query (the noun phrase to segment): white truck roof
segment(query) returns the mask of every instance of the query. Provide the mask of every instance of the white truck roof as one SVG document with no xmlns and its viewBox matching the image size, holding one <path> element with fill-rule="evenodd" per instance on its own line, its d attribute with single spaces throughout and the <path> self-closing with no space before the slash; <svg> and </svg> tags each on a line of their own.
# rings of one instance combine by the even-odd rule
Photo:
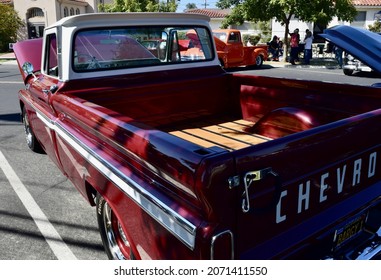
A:
<svg viewBox="0 0 381 280">
<path fill-rule="evenodd" d="M 199 14 L 177 13 L 93 13 L 89 14 L 84 14 L 66 17 L 58 21 L 46 29 L 53 28 L 60 26 L 69 27 L 81 27 L 81 28 L 89 26 L 93 27 L 110 25 L 111 26 L 121 25 L 119 24 L 128 25 L 136 24 L 143 25 L 152 25 L 173 23 L 178 24 L 204 24 L 209 25 L 210 18 L 207 16 Z"/>
</svg>

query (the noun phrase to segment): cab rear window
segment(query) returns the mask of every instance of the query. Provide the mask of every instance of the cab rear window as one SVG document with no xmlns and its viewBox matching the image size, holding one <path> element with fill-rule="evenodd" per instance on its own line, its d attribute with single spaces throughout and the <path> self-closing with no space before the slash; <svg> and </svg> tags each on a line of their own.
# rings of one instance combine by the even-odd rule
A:
<svg viewBox="0 0 381 280">
<path fill-rule="evenodd" d="M 211 37 L 207 29 L 200 27 L 165 26 L 161 27 L 130 27 L 107 29 L 97 29 L 85 30 L 77 32 L 74 40 L 72 60 L 73 70 L 79 72 L 84 72 L 100 70 L 108 70 L 124 68 L 159 65 L 171 63 L 187 63 L 212 60 L 213 56 Z"/>
</svg>

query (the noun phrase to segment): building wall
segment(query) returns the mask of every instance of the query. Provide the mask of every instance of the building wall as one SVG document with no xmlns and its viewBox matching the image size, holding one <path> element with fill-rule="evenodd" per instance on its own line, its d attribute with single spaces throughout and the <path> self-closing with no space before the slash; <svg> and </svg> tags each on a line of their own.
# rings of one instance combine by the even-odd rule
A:
<svg viewBox="0 0 381 280">
<path fill-rule="evenodd" d="M 31 38 L 40 37 L 44 34 L 42 29 L 54 23 L 64 17 L 73 14 L 81 14 L 98 12 L 98 4 L 103 4 L 112 3 L 112 0 L 46 0 L 13 0 L 14 9 L 17 11 L 20 17 L 25 22 L 25 27 L 19 32 L 19 40 Z"/>
</svg>

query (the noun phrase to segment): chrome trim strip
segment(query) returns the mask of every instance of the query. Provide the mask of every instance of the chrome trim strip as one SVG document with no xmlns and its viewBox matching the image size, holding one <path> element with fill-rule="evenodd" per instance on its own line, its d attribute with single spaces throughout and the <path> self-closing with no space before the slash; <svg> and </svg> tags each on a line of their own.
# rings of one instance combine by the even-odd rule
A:
<svg viewBox="0 0 381 280">
<path fill-rule="evenodd" d="M 233 234 L 230 230 L 226 230 L 217 234 L 212 237 L 211 246 L 211 252 L 210 250 L 211 255 L 211 259 L 214 260 L 215 258 L 215 252 L 214 254 L 215 248 L 215 243 L 217 239 L 226 234 L 228 234 L 230 235 L 231 249 L 231 258 L 233 261 L 234 257 L 234 238 Z"/>
<path fill-rule="evenodd" d="M 101 157 L 89 147 L 82 142 L 61 125 L 55 121 L 48 118 L 32 104 L 28 102 L 36 111 L 38 118 L 48 127 L 53 130 L 75 149 L 79 153 L 108 179 L 116 185 L 147 213 L 174 235 L 188 247 L 193 250 L 195 245 L 196 231 L 196 226 L 180 215 L 159 199 L 148 192 L 136 182 L 119 171 L 117 167 L 114 166 Z"/>
</svg>

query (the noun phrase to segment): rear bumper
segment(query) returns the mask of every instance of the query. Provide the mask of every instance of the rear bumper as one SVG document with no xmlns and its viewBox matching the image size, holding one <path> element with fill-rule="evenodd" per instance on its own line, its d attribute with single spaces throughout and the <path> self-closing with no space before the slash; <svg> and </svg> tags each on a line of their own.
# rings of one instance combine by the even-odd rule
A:
<svg viewBox="0 0 381 280">
<path fill-rule="evenodd" d="M 373 238 L 365 245 L 359 246 L 348 251 L 338 256 L 332 257 L 327 257 L 326 260 L 344 259 L 351 260 L 377 260 L 381 259 L 381 226 Z"/>
</svg>

